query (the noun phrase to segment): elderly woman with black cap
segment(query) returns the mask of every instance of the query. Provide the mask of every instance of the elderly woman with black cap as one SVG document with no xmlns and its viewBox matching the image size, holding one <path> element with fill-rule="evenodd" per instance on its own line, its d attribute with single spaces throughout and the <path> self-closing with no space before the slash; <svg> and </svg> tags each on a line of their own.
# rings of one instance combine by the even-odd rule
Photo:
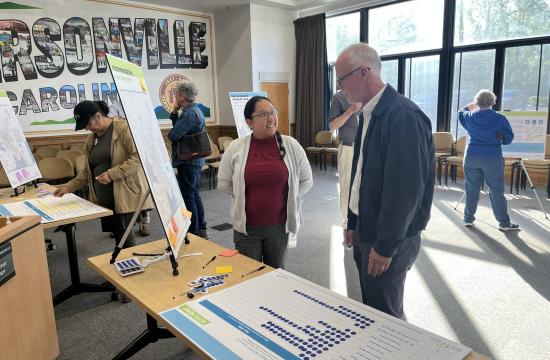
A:
<svg viewBox="0 0 550 360">
<path fill-rule="evenodd" d="M 127 122 L 123 120 L 108 117 L 109 109 L 106 103 L 102 101 L 90 101 L 86 100 L 78 104 L 74 109 L 74 117 L 76 121 L 75 131 L 86 129 L 91 132 L 84 145 L 84 153 L 86 157 L 86 166 L 78 173 L 76 177 L 67 183 L 60 185 L 54 193 L 54 196 L 62 196 L 67 193 L 75 191 L 85 185 L 89 185 L 91 201 L 112 210 L 115 215 L 101 219 L 103 232 L 113 232 L 117 245 L 121 239 L 130 221 L 133 214 L 139 206 L 141 197 L 148 189 L 131 134 Z M 134 235 L 131 231 L 123 247 L 130 247 L 135 245 Z M 148 209 L 154 208 L 149 196 L 143 208 Z"/>
</svg>

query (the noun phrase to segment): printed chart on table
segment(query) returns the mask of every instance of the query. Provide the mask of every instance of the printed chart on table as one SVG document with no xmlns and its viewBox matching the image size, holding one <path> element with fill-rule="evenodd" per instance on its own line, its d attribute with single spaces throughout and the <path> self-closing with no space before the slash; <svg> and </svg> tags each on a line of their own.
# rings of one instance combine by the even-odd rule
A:
<svg viewBox="0 0 550 360">
<path fill-rule="evenodd" d="M 296 359 L 300 360 L 317 359 L 424 359 L 443 360 L 462 359 L 470 353 L 471 349 L 395 318 L 348 298 L 344 297 L 290 273 L 279 269 L 240 284 L 166 311 L 159 315 L 211 357 L 227 359 Z"/>
<path fill-rule="evenodd" d="M 42 217 L 42 223 L 45 223 L 70 219 L 100 213 L 107 210 L 81 198 L 73 194 L 67 194 L 62 197 L 47 196 L 39 199 L 26 200 L 0 205 L 0 216 L 20 216 L 37 215 Z"/>
</svg>

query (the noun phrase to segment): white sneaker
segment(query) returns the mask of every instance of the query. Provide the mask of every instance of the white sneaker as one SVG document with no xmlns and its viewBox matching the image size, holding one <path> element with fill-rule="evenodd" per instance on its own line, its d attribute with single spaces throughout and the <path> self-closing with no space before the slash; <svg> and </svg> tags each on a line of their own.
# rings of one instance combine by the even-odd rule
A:
<svg viewBox="0 0 550 360">
<path fill-rule="evenodd" d="M 465 227 L 469 228 L 473 228 L 474 227 L 474 223 L 473 222 L 469 222 L 465 221 L 463 223 Z"/>
<path fill-rule="evenodd" d="M 499 224 L 499 230 L 504 231 L 516 231 L 520 230 L 519 225 L 517 224 L 510 223 L 509 225 L 505 226 L 500 226 Z"/>
</svg>

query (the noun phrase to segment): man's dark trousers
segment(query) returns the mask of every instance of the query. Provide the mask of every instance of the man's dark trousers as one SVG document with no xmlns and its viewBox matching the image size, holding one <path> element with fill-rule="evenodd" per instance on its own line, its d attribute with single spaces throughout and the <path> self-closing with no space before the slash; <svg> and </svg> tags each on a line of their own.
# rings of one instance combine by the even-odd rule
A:
<svg viewBox="0 0 550 360">
<path fill-rule="evenodd" d="M 404 286 L 407 272 L 411 268 L 419 253 L 421 240 L 420 233 L 406 238 L 398 251 L 394 256 L 387 270 L 379 276 L 375 277 L 368 275 L 368 257 L 372 244 L 360 241 L 360 234 L 356 231 L 353 238 L 354 248 L 354 258 L 358 269 L 362 295 L 363 303 L 395 317 L 404 319 L 403 302 Z"/>
</svg>

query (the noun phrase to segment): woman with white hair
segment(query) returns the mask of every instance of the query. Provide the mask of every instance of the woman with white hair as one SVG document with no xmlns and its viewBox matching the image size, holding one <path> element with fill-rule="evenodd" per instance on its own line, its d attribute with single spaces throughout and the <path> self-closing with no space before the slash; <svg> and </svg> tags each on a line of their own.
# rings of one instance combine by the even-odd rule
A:
<svg viewBox="0 0 550 360">
<path fill-rule="evenodd" d="M 201 175 L 201 169 L 205 162 L 204 158 L 193 159 L 189 160 L 180 160 L 177 151 L 177 143 L 186 135 L 196 134 L 202 132 L 205 127 L 205 118 L 195 101 L 198 91 L 195 85 L 191 82 L 182 82 L 177 86 L 174 106 L 169 118 L 172 120 L 173 127 L 168 134 L 168 138 L 172 143 L 172 156 L 173 166 L 178 169 L 177 176 L 178 182 L 186 207 L 192 214 L 191 223 L 189 232 L 207 239 L 205 212 L 200 194 Z"/>
<path fill-rule="evenodd" d="M 484 180 L 490 189 L 490 199 L 494 215 L 499 224 L 499 230 L 504 231 L 519 230 L 519 226 L 510 222 L 509 216 L 507 212 L 507 204 L 504 195 L 504 162 L 501 145 L 510 144 L 514 137 L 513 131 L 506 117 L 492 109 L 496 102 L 496 97 L 494 93 L 488 90 L 480 90 L 475 97 L 474 102 L 469 104 L 458 113 L 459 121 L 470 137 L 464 159 L 465 184 L 466 200 L 464 214 L 464 226 L 473 227 L 481 186 Z"/>
</svg>

